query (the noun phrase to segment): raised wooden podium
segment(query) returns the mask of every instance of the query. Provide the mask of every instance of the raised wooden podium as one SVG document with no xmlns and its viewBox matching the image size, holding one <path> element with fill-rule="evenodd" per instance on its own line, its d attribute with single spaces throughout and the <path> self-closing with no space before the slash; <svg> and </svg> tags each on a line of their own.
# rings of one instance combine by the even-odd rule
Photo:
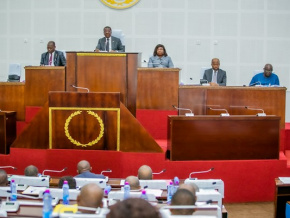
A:
<svg viewBox="0 0 290 218">
<path fill-rule="evenodd" d="M 185 160 L 239 160 L 262 159 L 279 159 L 279 127 L 280 117 L 274 116 L 259 117 L 255 116 L 233 116 L 225 117 L 209 115 L 207 116 L 196 116 L 192 117 L 180 116 L 169 116 L 168 121 L 168 149 L 170 152 L 170 160 L 178 161 Z"/>
<path fill-rule="evenodd" d="M 137 81 L 137 68 L 140 63 L 140 53 L 106 53 L 84 52 L 67 52 L 66 83 L 66 91 L 74 91 L 83 92 L 82 89 L 73 88 L 72 85 L 88 88 L 92 92 L 120 92 L 120 100 L 129 110 L 135 117 L 136 113 L 136 103 Z"/>
</svg>

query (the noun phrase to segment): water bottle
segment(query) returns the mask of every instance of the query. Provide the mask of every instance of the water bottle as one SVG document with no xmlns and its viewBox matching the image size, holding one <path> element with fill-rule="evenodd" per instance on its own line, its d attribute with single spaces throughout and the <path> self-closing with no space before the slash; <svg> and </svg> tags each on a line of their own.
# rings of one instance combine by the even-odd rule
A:
<svg viewBox="0 0 290 218">
<path fill-rule="evenodd" d="M 171 180 L 170 183 L 167 187 L 167 203 L 171 204 L 170 203 L 173 195 L 173 183 Z"/>
<path fill-rule="evenodd" d="M 68 205 L 69 203 L 69 190 L 68 181 L 64 181 L 63 184 L 63 188 L 62 186 L 63 192 L 63 203 L 64 205 Z"/>
<path fill-rule="evenodd" d="M 173 192 L 172 194 L 173 196 L 178 189 L 179 187 L 179 178 L 178 177 L 174 177 L 174 183 Z"/>
<path fill-rule="evenodd" d="M 46 189 L 43 195 L 43 216 L 41 217 L 46 218 L 50 218 L 52 215 L 52 197 L 49 190 L 48 188 L 47 191 Z"/>
<path fill-rule="evenodd" d="M 148 201 L 148 197 L 146 193 L 146 190 L 144 189 L 143 188 L 140 198 L 145 200 Z"/>
<path fill-rule="evenodd" d="M 109 185 L 107 185 L 104 190 L 104 195 L 108 195 L 111 190 L 111 186 Z"/>
<path fill-rule="evenodd" d="M 125 182 L 124 189 L 124 200 L 129 198 L 130 196 L 130 187 L 129 182 Z"/>
<path fill-rule="evenodd" d="M 10 185 L 10 189 L 11 193 L 10 198 L 11 201 L 16 201 L 17 199 L 17 193 L 16 184 L 14 179 L 12 179 Z"/>
</svg>

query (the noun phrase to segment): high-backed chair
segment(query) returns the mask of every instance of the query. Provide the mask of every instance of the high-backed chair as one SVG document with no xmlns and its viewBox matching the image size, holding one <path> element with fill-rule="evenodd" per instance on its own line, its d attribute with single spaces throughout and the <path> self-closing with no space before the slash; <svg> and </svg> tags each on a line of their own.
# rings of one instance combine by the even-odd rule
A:
<svg viewBox="0 0 290 218">
<path fill-rule="evenodd" d="M 112 36 L 119 38 L 121 40 L 123 47 L 123 52 L 125 52 L 125 39 L 124 41 L 125 35 L 122 30 L 116 29 L 112 29 Z"/>
</svg>

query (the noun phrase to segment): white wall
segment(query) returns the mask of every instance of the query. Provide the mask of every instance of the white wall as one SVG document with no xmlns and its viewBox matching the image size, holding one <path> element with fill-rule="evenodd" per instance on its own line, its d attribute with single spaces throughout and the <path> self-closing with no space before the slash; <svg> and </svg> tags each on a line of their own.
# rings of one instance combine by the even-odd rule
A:
<svg viewBox="0 0 290 218">
<path fill-rule="evenodd" d="M 126 51 L 142 52 L 142 60 L 148 60 L 156 44 L 160 43 L 164 44 L 176 67 L 182 68 L 181 75 L 181 80 L 186 83 L 192 78 L 198 84 L 200 68 L 204 66 L 209 66 L 211 58 L 218 57 L 221 61 L 221 68 L 227 71 L 228 77 L 228 85 L 239 85 L 248 84 L 252 76 L 253 70 L 262 69 L 266 62 L 273 64 L 274 70 L 279 76 L 281 85 L 290 87 L 290 30 L 289 26 L 290 16 L 290 0 L 142 0 L 132 8 L 121 10 L 110 9 L 97 0 L 0 0 L 0 81 L 7 81 L 9 63 L 19 63 L 23 66 L 28 65 L 39 65 L 41 53 L 45 52 L 47 41 L 54 40 L 58 50 L 83 51 L 93 51 L 99 38 L 103 36 L 103 27 L 108 25 L 116 29 L 121 29 L 125 32 Z M 290 114 L 286 113 L 286 120 L 290 122 Z M 287 95 L 287 103 L 290 99 L 290 95 Z"/>
</svg>

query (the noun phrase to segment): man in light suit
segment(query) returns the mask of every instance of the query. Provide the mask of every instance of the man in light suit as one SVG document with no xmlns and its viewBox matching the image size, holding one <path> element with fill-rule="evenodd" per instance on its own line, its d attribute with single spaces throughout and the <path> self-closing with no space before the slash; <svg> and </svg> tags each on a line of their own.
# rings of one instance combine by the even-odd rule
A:
<svg viewBox="0 0 290 218">
<path fill-rule="evenodd" d="M 219 69 L 220 63 L 219 59 L 217 58 L 213 58 L 211 63 L 212 67 L 212 68 L 205 71 L 203 77 L 203 79 L 207 80 L 210 84 L 212 86 L 226 86 L 227 77 L 226 75 L 226 71 Z"/>
<path fill-rule="evenodd" d="M 55 50 L 56 46 L 54 41 L 49 41 L 47 45 L 47 52 L 46 52 L 41 55 L 41 59 L 40 64 L 42 66 L 48 65 L 49 66 L 66 66 L 66 60 L 64 56 L 63 52 Z"/>
<path fill-rule="evenodd" d="M 111 27 L 107 26 L 105 27 L 104 28 L 104 37 L 100 39 L 99 38 L 98 44 L 96 47 L 95 51 L 98 52 L 102 51 L 113 52 L 124 52 L 123 50 L 123 46 L 120 39 L 116 37 L 112 36 L 111 35 L 112 32 Z"/>
</svg>

